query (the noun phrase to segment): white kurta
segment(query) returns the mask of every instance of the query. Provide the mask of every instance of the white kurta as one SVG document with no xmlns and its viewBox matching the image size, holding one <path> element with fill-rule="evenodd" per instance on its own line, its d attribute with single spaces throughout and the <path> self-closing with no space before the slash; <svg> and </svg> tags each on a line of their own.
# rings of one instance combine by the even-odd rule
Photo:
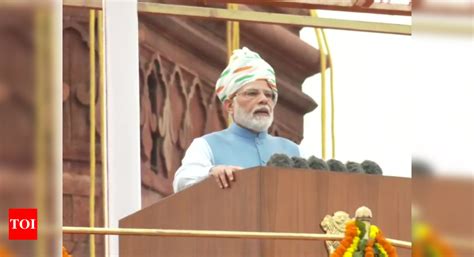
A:
<svg viewBox="0 0 474 257">
<path fill-rule="evenodd" d="M 182 161 L 182 164 L 176 172 L 173 182 L 173 186 L 174 192 L 180 191 L 189 186 L 199 182 L 203 180 L 209 176 L 209 172 L 213 165 L 213 155 L 210 146 L 204 138 L 195 138 L 189 147 Z"/>
</svg>

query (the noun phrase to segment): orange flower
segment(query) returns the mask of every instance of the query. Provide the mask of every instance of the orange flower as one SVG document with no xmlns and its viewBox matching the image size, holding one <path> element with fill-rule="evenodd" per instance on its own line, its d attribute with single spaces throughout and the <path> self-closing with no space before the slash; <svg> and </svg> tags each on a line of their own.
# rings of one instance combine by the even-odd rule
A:
<svg viewBox="0 0 474 257">
<path fill-rule="evenodd" d="M 351 245 L 354 239 L 357 235 L 357 228 L 354 221 L 353 221 L 346 224 L 345 232 L 345 236 L 343 240 L 341 241 L 339 246 L 331 255 L 331 257 L 343 257 L 344 254 Z"/>
<path fill-rule="evenodd" d="M 63 246 L 62 249 L 62 257 L 74 257 L 68 253 L 67 249 Z"/>
<path fill-rule="evenodd" d="M 331 257 L 342 257 L 346 249 L 342 248 L 343 247 L 338 247 L 334 253 L 333 252 L 334 256 Z"/>
<path fill-rule="evenodd" d="M 346 235 L 351 236 L 349 237 L 353 237 L 357 236 L 357 230 L 355 229 L 349 229 L 351 230 L 347 231 Z"/>
<path fill-rule="evenodd" d="M 365 249 L 365 257 L 374 257 L 374 251 L 372 246 L 367 246 Z"/>
<path fill-rule="evenodd" d="M 340 244 L 344 246 L 345 248 L 349 248 L 351 246 L 351 242 L 347 242 L 349 241 L 344 239 Z"/>
<path fill-rule="evenodd" d="M 342 257 L 341 250 L 342 249 L 338 248 L 331 254 L 331 257 Z"/>
<path fill-rule="evenodd" d="M 13 252 L 9 250 L 6 246 L 0 245 L 0 257 L 14 257 Z"/>
<path fill-rule="evenodd" d="M 356 222 L 349 222 L 348 224 L 347 222 L 345 233 L 347 235 L 352 235 L 356 236 L 357 234 L 357 227 L 355 223 Z"/>
<path fill-rule="evenodd" d="M 422 252 L 420 247 L 418 247 L 418 244 L 414 244 L 412 248 L 412 257 L 422 257 Z"/>
<path fill-rule="evenodd" d="M 389 257 L 398 257 L 398 255 L 396 251 L 396 248 L 391 245 L 390 242 L 387 241 L 382 232 L 380 230 L 376 237 L 376 241 L 384 248 L 387 253 Z"/>
<path fill-rule="evenodd" d="M 339 252 L 341 255 L 345 253 L 344 252 L 346 251 L 346 248 L 343 246 L 341 247 L 339 247 Z"/>
<path fill-rule="evenodd" d="M 366 247 L 368 247 L 372 248 L 375 242 L 373 239 L 369 239 Z"/>
<path fill-rule="evenodd" d="M 369 239 L 365 248 L 365 257 L 374 257 L 374 252 L 373 247 L 374 243 L 375 243 L 373 239 Z"/>
</svg>

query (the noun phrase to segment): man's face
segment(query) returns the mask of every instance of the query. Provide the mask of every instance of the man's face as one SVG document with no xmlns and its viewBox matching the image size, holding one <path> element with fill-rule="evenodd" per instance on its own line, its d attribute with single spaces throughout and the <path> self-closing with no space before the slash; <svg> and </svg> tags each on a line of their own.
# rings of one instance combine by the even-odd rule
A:
<svg viewBox="0 0 474 257">
<path fill-rule="evenodd" d="M 240 125 L 256 132 L 260 132 L 267 131 L 273 121 L 273 110 L 276 104 L 277 96 L 271 89 L 266 80 L 256 80 L 258 81 L 250 82 L 236 92 L 229 100 L 228 105 L 227 103 L 228 110 L 232 115 L 235 122 Z"/>
</svg>

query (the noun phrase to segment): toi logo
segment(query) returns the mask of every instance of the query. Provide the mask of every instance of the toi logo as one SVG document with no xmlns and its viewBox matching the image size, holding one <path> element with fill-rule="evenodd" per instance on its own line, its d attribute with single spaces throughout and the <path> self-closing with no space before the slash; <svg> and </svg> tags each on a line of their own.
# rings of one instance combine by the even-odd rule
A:
<svg viewBox="0 0 474 257">
<path fill-rule="evenodd" d="M 9 240 L 37 240 L 37 230 L 38 226 L 37 215 L 37 209 L 9 209 Z"/>
</svg>

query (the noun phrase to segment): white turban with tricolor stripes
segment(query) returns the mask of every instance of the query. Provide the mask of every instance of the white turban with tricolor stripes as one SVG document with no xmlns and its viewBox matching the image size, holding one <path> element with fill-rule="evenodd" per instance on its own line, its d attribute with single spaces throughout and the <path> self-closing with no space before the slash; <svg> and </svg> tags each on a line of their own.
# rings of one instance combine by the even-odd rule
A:
<svg viewBox="0 0 474 257">
<path fill-rule="evenodd" d="M 228 65 L 221 74 L 216 84 L 216 93 L 219 99 L 223 102 L 242 87 L 248 83 L 258 80 L 266 80 L 273 91 L 277 92 L 275 73 L 273 68 L 255 52 L 251 51 L 246 46 L 241 49 L 234 50 Z"/>
</svg>

